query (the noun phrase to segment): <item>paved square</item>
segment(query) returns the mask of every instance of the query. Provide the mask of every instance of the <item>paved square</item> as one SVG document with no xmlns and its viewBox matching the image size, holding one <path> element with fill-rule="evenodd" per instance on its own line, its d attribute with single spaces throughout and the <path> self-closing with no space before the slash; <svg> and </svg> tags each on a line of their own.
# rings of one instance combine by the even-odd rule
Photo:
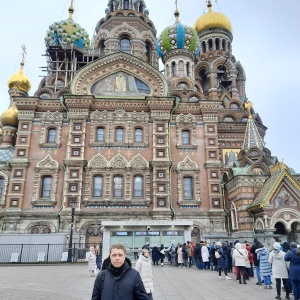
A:
<svg viewBox="0 0 300 300">
<path fill-rule="evenodd" d="M 83 263 L 51 265 L 22 265 L 0 266 L 0 300 L 57 300 L 61 299 L 68 300 L 90 300 L 95 277 L 88 277 L 87 264 Z M 239 300 L 243 299 L 252 300 L 260 300 L 258 299 L 270 300 L 275 298 L 276 294 L 275 283 L 272 290 L 264 290 L 262 286 L 255 285 L 256 279 L 249 280 L 247 285 L 241 285 L 235 280 L 228 281 L 224 280 L 219 280 L 217 272 L 199 270 L 194 267 L 186 269 L 165 265 L 164 267 L 158 266 L 153 266 L 154 280 L 154 300 L 207 300 L 223 299 L 226 300 Z M 233 278 L 233 274 L 228 274 Z"/>
</svg>

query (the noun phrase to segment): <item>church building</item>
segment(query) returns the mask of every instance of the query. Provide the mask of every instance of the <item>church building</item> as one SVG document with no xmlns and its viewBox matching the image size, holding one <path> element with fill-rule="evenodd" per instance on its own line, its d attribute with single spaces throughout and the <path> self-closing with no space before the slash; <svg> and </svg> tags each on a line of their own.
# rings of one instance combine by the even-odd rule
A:
<svg viewBox="0 0 300 300">
<path fill-rule="evenodd" d="M 72 0 L 67 19 L 55 22 L 49 27 L 45 38 L 47 73 L 32 96 L 28 96 L 31 86 L 23 59 L 19 71 L 10 77 L 8 82 L 10 105 L 1 115 L 0 143 L 0 234 L 6 236 L 48 235 L 50 240 L 59 234 L 68 239 L 72 222 L 74 231 L 73 241 L 81 246 L 101 244 L 105 254 L 112 243 L 123 242 L 130 251 L 142 247 L 145 243 L 166 245 L 185 241 L 252 240 L 255 235 L 268 246 L 275 240 L 300 242 L 300 175 L 278 160 L 265 145 L 264 139 L 267 128 L 255 109 L 255 99 L 246 99 L 246 73 L 241 62 L 234 57 L 232 26 L 230 19 L 222 13 L 213 11 L 212 2 L 208 1 L 207 12 L 187 25 L 181 23 L 179 11 L 175 10 L 175 23 L 157 33 L 144 0 L 109 0 L 102 18 L 98 20 L 92 43 L 87 32 L 73 20 L 74 9 Z M 70 215 L 75 202 L 73 223 Z M 164 70 L 160 70 L 160 59 Z"/>
</svg>

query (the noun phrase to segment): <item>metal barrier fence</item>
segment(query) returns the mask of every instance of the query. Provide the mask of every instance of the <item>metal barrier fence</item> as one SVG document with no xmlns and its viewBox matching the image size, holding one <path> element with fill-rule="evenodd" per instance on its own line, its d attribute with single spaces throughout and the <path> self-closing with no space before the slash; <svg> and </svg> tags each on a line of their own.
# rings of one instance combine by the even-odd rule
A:
<svg viewBox="0 0 300 300">
<path fill-rule="evenodd" d="M 15 263 L 23 264 L 30 263 L 56 263 L 67 262 L 68 254 L 68 246 L 65 244 L 0 244 L 0 264 Z M 90 246 L 96 246 L 93 244 L 78 244 L 74 243 L 72 249 L 72 256 L 71 261 L 74 263 L 78 262 L 82 262 L 86 260 L 86 255 L 89 250 Z M 126 255 L 132 262 L 136 262 L 141 251 L 141 249 L 126 249 Z"/>
<path fill-rule="evenodd" d="M 0 244 L 0 264 L 7 263 L 55 263 L 66 262 L 68 257 L 68 249 L 66 244 Z M 90 250 L 88 245 L 84 245 L 73 244 L 72 253 L 72 262 L 75 262 L 79 260 L 84 260 L 86 257 L 86 253 Z"/>
</svg>

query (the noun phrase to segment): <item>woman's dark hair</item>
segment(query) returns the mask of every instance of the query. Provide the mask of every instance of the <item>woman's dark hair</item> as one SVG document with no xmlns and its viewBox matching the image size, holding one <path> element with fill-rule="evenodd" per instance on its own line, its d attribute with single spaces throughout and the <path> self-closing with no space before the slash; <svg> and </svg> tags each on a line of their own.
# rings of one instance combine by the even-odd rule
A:
<svg viewBox="0 0 300 300">
<path fill-rule="evenodd" d="M 259 243 L 257 248 L 259 249 L 264 247 L 265 246 L 261 243 Z"/>
</svg>

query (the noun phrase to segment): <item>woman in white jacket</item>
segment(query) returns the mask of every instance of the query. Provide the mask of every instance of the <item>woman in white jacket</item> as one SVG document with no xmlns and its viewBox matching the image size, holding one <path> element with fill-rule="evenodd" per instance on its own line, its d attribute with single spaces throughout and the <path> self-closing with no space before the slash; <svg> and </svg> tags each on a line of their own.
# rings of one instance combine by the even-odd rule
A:
<svg viewBox="0 0 300 300">
<path fill-rule="evenodd" d="M 96 265 L 96 256 L 94 247 L 90 247 L 90 250 L 87 256 L 88 262 L 88 266 L 89 276 L 97 276 Z"/>
<path fill-rule="evenodd" d="M 206 243 L 204 243 L 201 248 L 201 253 L 203 264 L 203 266 L 204 270 L 209 269 L 209 253 Z"/>
<path fill-rule="evenodd" d="M 238 269 L 237 279 L 238 279 L 240 284 L 242 284 L 241 277 L 241 271 L 243 275 L 243 283 L 246 284 L 247 284 L 246 279 L 246 273 L 245 269 L 246 265 L 246 262 L 248 258 L 248 253 L 246 249 L 242 249 L 240 243 L 236 243 L 235 248 L 233 252 L 232 257 L 235 263 L 235 265 Z"/>
<path fill-rule="evenodd" d="M 284 259 L 285 253 L 280 248 L 280 244 L 276 241 L 273 245 L 273 249 L 274 249 L 269 255 L 269 262 L 272 266 L 272 272 L 274 279 L 275 277 L 276 283 L 277 297 L 274 299 L 281 299 L 281 281 L 282 279 L 283 283 L 286 293 L 286 299 L 290 299 L 289 296 L 289 288 L 288 279 L 289 277 L 286 263 Z"/>
<path fill-rule="evenodd" d="M 144 248 L 141 253 L 135 267 L 138 272 L 139 272 L 145 287 L 149 300 L 153 300 L 152 294 L 153 292 L 153 283 L 152 264 L 151 260 L 149 257 L 149 250 L 145 248 Z"/>
</svg>

